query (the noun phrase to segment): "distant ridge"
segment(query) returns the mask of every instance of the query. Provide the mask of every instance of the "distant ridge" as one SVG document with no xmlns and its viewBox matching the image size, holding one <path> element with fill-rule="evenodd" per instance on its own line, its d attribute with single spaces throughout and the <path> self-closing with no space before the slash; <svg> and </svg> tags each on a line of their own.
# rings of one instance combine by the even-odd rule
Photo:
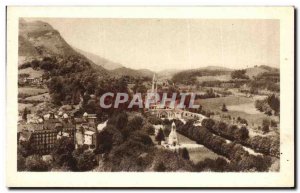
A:
<svg viewBox="0 0 300 193">
<path fill-rule="evenodd" d="M 75 50 L 83 55 L 96 64 L 103 67 L 104 68 L 108 70 L 114 70 L 118 68 L 122 68 L 123 66 L 121 64 L 114 62 L 113 62 L 109 60 L 99 56 L 95 54 L 90 53 L 79 49 L 78 48 L 74 48 Z"/>
<path fill-rule="evenodd" d="M 155 73 L 147 69 L 143 69 L 137 70 L 129 68 L 123 67 L 122 68 L 118 68 L 114 70 L 111 71 L 112 75 L 116 77 L 126 76 L 137 77 L 146 77 L 151 78 L 153 75 Z"/>
<path fill-rule="evenodd" d="M 45 22 L 39 21 L 27 21 L 23 19 L 19 19 L 19 62 L 18 60 L 19 65 L 23 64 L 23 63 L 32 61 L 34 59 L 41 59 L 45 57 L 61 56 L 65 57 L 72 56 L 76 56 L 90 62 L 92 68 L 104 75 L 108 75 L 108 71 L 104 68 L 95 64 L 90 60 L 86 57 L 80 53 L 79 53 L 68 44 L 61 36 L 59 32 L 52 27 L 52 26 Z"/>
</svg>

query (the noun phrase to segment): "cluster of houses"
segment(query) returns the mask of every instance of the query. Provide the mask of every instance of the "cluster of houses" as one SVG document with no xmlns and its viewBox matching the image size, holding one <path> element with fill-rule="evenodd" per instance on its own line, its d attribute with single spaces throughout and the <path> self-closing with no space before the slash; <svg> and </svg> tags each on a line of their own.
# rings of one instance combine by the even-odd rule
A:
<svg viewBox="0 0 300 193">
<path fill-rule="evenodd" d="M 18 143 L 22 143 L 24 141 L 28 142 L 33 152 L 34 153 L 43 155 L 48 154 L 55 148 L 55 142 L 59 139 L 63 137 L 69 138 L 73 141 L 76 148 L 85 145 L 90 149 L 95 149 L 97 144 L 97 133 L 102 130 L 106 127 L 106 122 L 97 124 L 96 114 L 91 114 L 85 113 L 79 118 L 75 118 L 65 113 L 58 113 L 56 116 L 54 113 L 50 113 L 39 119 L 38 123 L 24 123 L 18 125 Z"/>
<path fill-rule="evenodd" d="M 19 77 L 18 82 L 19 85 L 28 86 L 42 86 L 45 80 L 44 80 L 42 76 L 40 77 L 28 77 L 24 76 L 26 77 Z"/>
</svg>

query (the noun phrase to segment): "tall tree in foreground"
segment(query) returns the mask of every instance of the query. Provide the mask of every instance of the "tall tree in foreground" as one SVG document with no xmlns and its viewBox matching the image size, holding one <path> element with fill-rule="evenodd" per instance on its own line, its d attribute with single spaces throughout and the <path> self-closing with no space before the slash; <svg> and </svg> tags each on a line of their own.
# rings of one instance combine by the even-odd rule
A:
<svg viewBox="0 0 300 193">
<path fill-rule="evenodd" d="M 184 158 L 186 160 L 190 160 L 189 152 L 188 152 L 187 148 L 183 148 L 181 154 L 182 158 Z"/>
<path fill-rule="evenodd" d="M 155 138 L 156 142 L 157 140 L 159 145 L 162 143 L 160 142 L 165 140 L 165 136 L 163 130 L 160 128 Z"/>
<path fill-rule="evenodd" d="M 228 110 L 225 104 L 224 103 L 221 110 L 224 112 L 227 112 Z"/>
</svg>

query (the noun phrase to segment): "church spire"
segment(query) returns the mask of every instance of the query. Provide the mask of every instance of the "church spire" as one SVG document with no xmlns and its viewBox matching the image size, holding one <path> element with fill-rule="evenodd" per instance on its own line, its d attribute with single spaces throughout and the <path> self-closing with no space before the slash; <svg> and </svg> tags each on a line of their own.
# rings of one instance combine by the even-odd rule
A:
<svg viewBox="0 0 300 193">
<path fill-rule="evenodd" d="M 156 85 L 156 77 L 154 72 L 152 83 L 152 90 L 151 91 L 152 93 L 156 93 L 156 88 L 157 90 Z"/>
</svg>

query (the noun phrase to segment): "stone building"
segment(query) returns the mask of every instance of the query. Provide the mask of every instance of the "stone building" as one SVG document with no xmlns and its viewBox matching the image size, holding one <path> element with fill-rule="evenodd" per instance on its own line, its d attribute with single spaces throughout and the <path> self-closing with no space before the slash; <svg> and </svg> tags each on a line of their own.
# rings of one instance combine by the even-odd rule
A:
<svg viewBox="0 0 300 193">
<path fill-rule="evenodd" d="M 51 153 L 54 148 L 55 143 L 57 139 L 61 138 L 63 136 L 71 138 L 75 143 L 75 126 L 70 119 L 66 119 L 62 121 L 55 117 L 54 113 L 50 113 L 49 118 L 40 123 L 32 123 L 20 125 L 18 126 L 20 131 L 19 134 L 18 143 L 25 141 L 29 142 L 32 149 L 33 153 L 43 155 Z"/>
<path fill-rule="evenodd" d="M 171 126 L 171 131 L 168 137 L 168 145 L 172 146 L 176 146 L 179 145 L 178 140 L 177 134 L 176 131 L 176 126 L 174 122 L 173 122 Z"/>
<path fill-rule="evenodd" d="M 83 145 L 87 145 L 90 149 L 94 149 L 96 147 L 97 143 L 97 130 L 96 121 L 97 119 L 96 114 L 89 114 L 85 112 L 82 117 L 83 118 L 75 118 L 76 136 L 76 144 L 75 142 L 76 148 Z"/>
</svg>

